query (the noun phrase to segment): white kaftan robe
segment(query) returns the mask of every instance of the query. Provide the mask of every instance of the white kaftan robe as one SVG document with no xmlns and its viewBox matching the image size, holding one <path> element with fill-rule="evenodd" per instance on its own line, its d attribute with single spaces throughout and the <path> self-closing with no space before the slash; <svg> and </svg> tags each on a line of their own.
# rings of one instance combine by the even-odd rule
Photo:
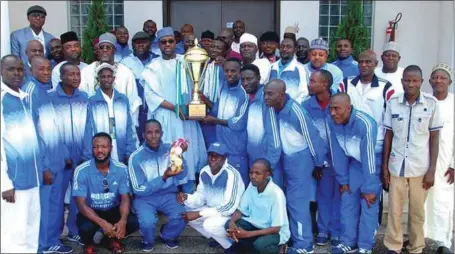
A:
<svg viewBox="0 0 455 254">
<path fill-rule="evenodd" d="M 144 89 L 144 97 L 149 108 L 148 115 L 148 119 L 156 119 L 161 123 L 163 132 L 162 139 L 163 143 L 171 143 L 177 139 L 182 137 L 186 139 L 190 142 L 188 149 L 183 155 L 186 161 L 188 168 L 188 180 L 195 180 L 195 173 L 201 168 L 206 165 L 207 159 L 205 144 L 199 122 L 191 120 L 182 121 L 175 112 L 164 108 L 160 106 L 163 101 L 167 101 L 177 106 L 178 96 L 178 89 L 183 96 L 183 102 L 186 106 L 191 100 L 192 83 L 188 79 L 184 65 L 183 55 L 177 55 L 175 59 L 165 60 L 161 57 L 157 58 L 148 65 L 144 70 L 142 74 L 142 82 Z M 180 75 L 177 75 L 177 62 L 183 63 L 179 65 L 179 71 Z M 180 79 L 180 88 L 177 84 Z"/>
</svg>

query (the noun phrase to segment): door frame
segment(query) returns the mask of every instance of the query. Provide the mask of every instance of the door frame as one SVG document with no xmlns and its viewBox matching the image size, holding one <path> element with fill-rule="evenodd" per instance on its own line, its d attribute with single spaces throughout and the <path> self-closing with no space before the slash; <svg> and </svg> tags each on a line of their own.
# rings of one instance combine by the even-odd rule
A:
<svg viewBox="0 0 455 254">
<path fill-rule="evenodd" d="M 171 20 L 171 2 L 175 1 L 175 2 L 180 1 L 182 0 L 162 0 L 163 8 L 163 26 L 170 26 Z M 280 27 L 280 10 L 281 12 L 280 5 L 281 0 L 270 0 L 274 2 L 274 21 L 275 19 L 274 26 L 275 32 L 279 35 L 281 34 Z M 240 2 L 243 0 L 234 0 Z M 177 29 L 179 28 L 175 28 L 173 29 Z"/>
</svg>

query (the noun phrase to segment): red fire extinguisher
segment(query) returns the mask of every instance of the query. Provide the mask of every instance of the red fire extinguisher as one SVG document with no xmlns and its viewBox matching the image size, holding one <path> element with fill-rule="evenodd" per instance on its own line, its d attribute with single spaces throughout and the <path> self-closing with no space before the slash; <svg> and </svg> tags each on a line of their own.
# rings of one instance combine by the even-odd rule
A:
<svg viewBox="0 0 455 254">
<path fill-rule="evenodd" d="M 389 21 L 389 25 L 386 30 L 386 42 L 392 41 L 396 41 L 395 40 L 396 31 L 398 23 L 401 19 L 402 17 L 402 13 L 398 13 L 395 19 L 391 21 Z"/>
</svg>

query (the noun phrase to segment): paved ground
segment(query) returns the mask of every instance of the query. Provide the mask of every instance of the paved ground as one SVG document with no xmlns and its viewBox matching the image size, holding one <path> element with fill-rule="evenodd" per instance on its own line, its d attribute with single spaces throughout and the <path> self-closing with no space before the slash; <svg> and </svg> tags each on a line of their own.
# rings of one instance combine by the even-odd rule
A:
<svg viewBox="0 0 455 254">
<path fill-rule="evenodd" d="M 161 241 L 157 240 L 153 253 L 223 253 L 222 248 L 212 248 L 207 245 L 208 239 L 205 238 L 188 226 L 187 226 L 184 232 L 180 238 L 180 248 L 172 250 L 167 249 Z M 125 240 L 126 246 L 126 253 L 141 253 L 141 248 L 140 246 L 142 238 L 137 232 L 133 236 Z M 374 253 L 386 253 L 386 250 L 383 244 L 383 240 L 385 229 L 385 223 L 388 221 L 385 219 L 382 226 L 379 229 L 376 238 L 376 244 L 374 249 Z M 427 239 L 426 243 L 427 247 L 425 248 L 424 253 L 435 253 L 437 247 L 433 241 Z M 330 245 L 322 247 L 316 247 L 315 252 L 318 253 L 327 253 L 330 249 Z M 75 253 L 80 253 L 84 250 L 79 245 L 66 241 L 65 242 L 75 248 Z M 107 249 L 99 249 L 97 253 L 110 253 Z M 161 219 L 162 223 L 165 220 Z M 156 239 L 159 239 L 158 234 Z"/>
</svg>

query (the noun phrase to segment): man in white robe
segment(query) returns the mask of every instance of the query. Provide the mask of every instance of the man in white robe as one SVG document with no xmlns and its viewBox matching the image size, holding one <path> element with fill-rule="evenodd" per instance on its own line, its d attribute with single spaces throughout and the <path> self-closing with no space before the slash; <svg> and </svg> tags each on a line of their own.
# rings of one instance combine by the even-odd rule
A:
<svg viewBox="0 0 455 254">
<path fill-rule="evenodd" d="M 79 89 L 85 92 L 90 96 L 94 95 L 97 88 L 99 88 L 99 82 L 97 76 L 96 69 L 103 63 L 107 63 L 114 66 L 116 70 L 114 74 L 115 78 L 114 85 L 115 90 L 127 96 L 130 106 L 130 110 L 133 116 L 133 122 L 135 126 L 138 126 L 138 110 L 142 102 L 138 94 L 135 78 L 133 72 L 126 66 L 120 63 L 116 63 L 114 60 L 116 37 L 110 33 L 104 33 L 99 38 L 98 46 L 100 52 L 99 57 L 100 59 L 85 67 L 81 72 L 81 83 Z"/>
<path fill-rule="evenodd" d="M 200 125 L 197 121 L 187 120 L 186 107 L 191 100 L 192 84 L 187 75 L 183 55 L 175 55 L 176 42 L 174 36 L 173 29 L 168 26 L 158 31 L 157 36 L 161 53 L 161 57 L 157 58 L 146 67 L 142 74 L 145 100 L 149 108 L 148 115 L 148 119 L 156 119 L 162 124 L 163 134 L 162 141 L 165 143 L 171 143 L 179 138 L 186 138 L 190 143 L 187 152 L 183 155 L 186 161 L 188 169 L 188 183 L 182 186 L 184 193 L 194 193 L 194 182 L 196 178 L 196 171 L 206 165 L 207 157 L 206 149 Z"/>
<path fill-rule="evenodd" d="M 453 109 L 454 101 L 454 95 L 447 91 L 452 82 L 452 68 L 447 64 L 442 63 L 435 66 L 432 71 L 429 81 L 433 90 L 433 94 L 438 100 L 441 111 L 444 124 L 440 134 L 439 147 L 439 152 L 435 176 L 435 185 L 429 190 L 425 205 L 426 210 L 425 227 L 425 236 L 438 242 L 438 248 L 437 253 L 451 253 L 450 249 L 452 245 L 453 230 L 454 184 L 454 165 L 453 148 L 454 126 L 454 113 Z"/>
</svg>

